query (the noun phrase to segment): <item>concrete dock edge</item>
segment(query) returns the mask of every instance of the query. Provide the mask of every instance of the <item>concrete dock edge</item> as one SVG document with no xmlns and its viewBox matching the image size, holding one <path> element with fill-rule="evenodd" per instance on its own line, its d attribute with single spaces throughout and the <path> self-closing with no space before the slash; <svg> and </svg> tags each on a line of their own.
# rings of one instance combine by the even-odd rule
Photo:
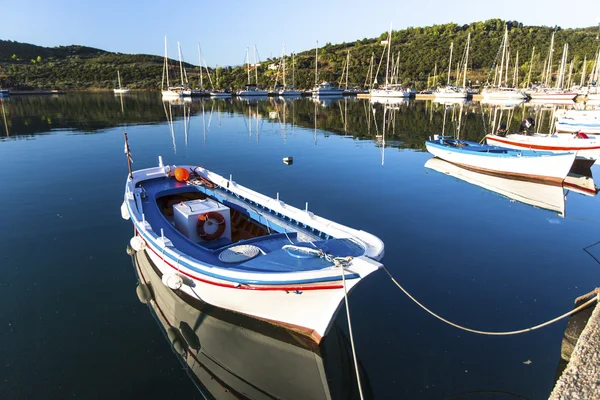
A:
<svg viewBox="0 0 600 400">
<path fill-rule="evenodd" d="M 550 400 L 575 399 L 600 399 L 600 303 L 597 303 L 591 315 L 576 344 L 568 364 L 556 384 L 549 398 Z"/>
</svg>

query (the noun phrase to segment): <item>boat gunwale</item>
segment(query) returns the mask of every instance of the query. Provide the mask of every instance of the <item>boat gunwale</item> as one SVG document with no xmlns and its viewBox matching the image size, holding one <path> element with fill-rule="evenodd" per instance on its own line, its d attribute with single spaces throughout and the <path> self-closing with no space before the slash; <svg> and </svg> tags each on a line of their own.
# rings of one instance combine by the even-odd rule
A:
<svg viewBox="0 0 600 400">
<path fill-rule="evenodd" d="M 164 262 L 165 255 L 171 260 L 176 262 L 179 267 L 171 266 L 179 271 L 181 266 L 199 275 L 236 284 L 232 287 L 241 287 L 245 285 L 265 285 L 274 290 L 287 290 L 277 285 L 306 285 L 300 288 L 305 291 L 313 286 L 317 289 L 323 289 L 323 282 L 341 281 L 342 277 L 337 268 L 333 267 L 308 271 L 274 272 L 247 272 L 210 265 L 187 255 L 175 247 L 171 247 L 160 243 L 161 238 L 143 218 L 143 206 L 136 203 L 135 189 L 138 183 L 151 179 L 165 177 L 165 167 L 154 167 L 133 172 L 133 179 L 128 179 L 126 185 L 125 202 L 127 210 L 135 228 L 149 248 L 161 254 Z M 383 256 L 383 242 L 375 236 L 366 232 L 353 229 L 311 214 L 306 213 L 292 206 L 284 205 L 289 209 L 282 212 L 302 222 L 294 213 L 306 214 L 311 220 L 325 226 L 329 232 L 321 228 L 316 228 L 333 237 L 353 239 L 364 245 L 366 253 L 374 249 L 378 252 L 375 258 L 367 254 L 354 258 L 359 259 L 372 260 L 377 263 Z M 230 191 L 234 188 L 245 194 L 251 194 L 260 199 L 275 200 L 224 178 L 201 167 L 192 167 L 206 171 L 204 175 L 219 186 Z M 349 272 L 344 273 L 347 279 L 361 278 L 361 274 L 352 271 L 352 265 Z M 377 242 L 368 244 L 365 240 L 365 235 Z M 215 180 L 224 180 L 228 186 L 219 185 Z M 206 283 L 219 284 L 219 282 L 210 281 Z M 332 229 L 337 231 L 337 235 L 332 234 Z M 195 279 L 200 279 L 193 275 L 189 276 Z M 176 166 L 169 166 L 173 171 Z M 223 273 L 214 273 L 218 270 Z M 281 280 L 282 276 L 288 279 Z M 278 201 L 281 207 L 283 203 Z"/>
</svg>

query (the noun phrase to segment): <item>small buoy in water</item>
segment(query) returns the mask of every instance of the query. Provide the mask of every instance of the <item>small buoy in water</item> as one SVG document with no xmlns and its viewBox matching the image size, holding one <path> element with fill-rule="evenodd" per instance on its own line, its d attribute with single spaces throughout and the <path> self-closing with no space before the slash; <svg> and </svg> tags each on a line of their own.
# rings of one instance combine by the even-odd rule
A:
<svg viewBox="0 0 600 400">
<path fill-rule="evenodd" d="M 168 287 L 174 290 L 176 290 L 180 289 L 183 284 L 183 280 L 180 275 L 174 274 L 163 274 L 162 279 L 161 279 L 163 283 L 164 284 Z"/>
<path fill-rule="evenodd" d="M 172 326 L 167 329 L 167 335 L 174 349 L 177 353 L 182 355 L 187 352 L 187 345 L 178 329 Z"/>
<path fill-rule="evenodd" d="M 283 159 L 283 163 L 287 164 L 288 165 L 294 164 L 293 163 L 293 157 L 284 157 Z"/>
<path fill-rule="evenodd" d="M 136 235 L 137 236 L 132 237 L 130 241 L 130 244 L 131 246 L 136 252 L 144 249 L 146 245 L 143 239 L 140 237 Z"/>
<path fill-rule="evenodd" d="M 131 245 L 128 244 L 126 247 L 126 252 L 129 256 L 133 256 L 136 252 L 135 251 L 131 246 Z"/>
<path fill-rule="evenodd" d="M 199 350 L 201 346 L 200 345 L 200 341 L 198 337 L 192 328 L 187 322 L 181 321 L 179 327 L 181 333 L 183 337 L 189 346 L 191 348 L 195 350 Z"/>
<path fill-rule="evenodd" d="M 149 304 L 152 299 L 152 292 L 150 288 L 147 284 L 141 284 L 140 282 L 136 288 L 136 293 L 140 302 L 144 304 Z"/>
<path fill-rule="evenodd" d="M 176 168 L 174 174 L 177 181 L 183 182 L 187 181 L 189 177 L 189 173 L 187 169 L 183 168 Z"/>
</svg>

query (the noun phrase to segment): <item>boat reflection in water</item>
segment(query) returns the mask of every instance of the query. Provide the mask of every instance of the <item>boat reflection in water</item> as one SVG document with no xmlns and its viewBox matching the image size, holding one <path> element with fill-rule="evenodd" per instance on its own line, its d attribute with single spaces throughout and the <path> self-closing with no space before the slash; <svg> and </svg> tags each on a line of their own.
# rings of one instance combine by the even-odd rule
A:
<svg viewBox="0 0 600 400">
<path fill-rule="evenodd" d="M 157 268 L 142 249 L 132 257 L 139 283 L 136 291 L 140 300 L 148 305 L 152 313 L 169 340 L 175 353 L 202 394 L 208 398 L 233 399 L 359 399 L 349 339 L 335 323 L 330 332 L 319 345 L 299 334 L 267 322 L 215 307 L 192 298 L 181 291 L 173 291 L 163 284 Z M 361 369 L 361 380 L 366 398 L 372 398 L 367 377 Z"/>
<path fill-rule="evenodd" d="M 576 173 L 570 172 L 562 184 L 551 184 L 538 181 L 519 180 L 480 172 L 476 172 L 434 157 L 426 161 L 424 167 L 448 175 L 499 194 L 519 202 L 555 212 L 562 217 L 566 217 L 566 194 L 571 191 L 591 196 L 595 196 L 599 190 L 594 183 L 591 170 L 580 170 Z"/>
</svg>

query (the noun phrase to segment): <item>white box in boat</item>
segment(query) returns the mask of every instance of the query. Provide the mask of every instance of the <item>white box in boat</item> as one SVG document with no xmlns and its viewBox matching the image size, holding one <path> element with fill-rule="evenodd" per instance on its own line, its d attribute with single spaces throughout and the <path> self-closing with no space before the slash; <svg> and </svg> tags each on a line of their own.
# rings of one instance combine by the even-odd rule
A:
<svg viewBox="0 0 600 400">
<path fill-rule="evenodd" d="M 202 200 L 193 200 L 180 203 L 173 206 L 175 224 L 176 228 L 194 242 L 198 242 L 207 241 L 198 235 L 198 227 L 201 216 L 207 213 L 217 213 L 221 214 L 224 220 L 225 229 L 220 238 L 226 238 L 231 240 L 231 231 L 230 212 L 229 208 L 211 199 L 206 199 Z M 204 223 L 202 227 L 207 235 L 206 238 L 218 231 L 220 227 L 218 219 L 208 215 L 208 220 Z"/>
</svg>

